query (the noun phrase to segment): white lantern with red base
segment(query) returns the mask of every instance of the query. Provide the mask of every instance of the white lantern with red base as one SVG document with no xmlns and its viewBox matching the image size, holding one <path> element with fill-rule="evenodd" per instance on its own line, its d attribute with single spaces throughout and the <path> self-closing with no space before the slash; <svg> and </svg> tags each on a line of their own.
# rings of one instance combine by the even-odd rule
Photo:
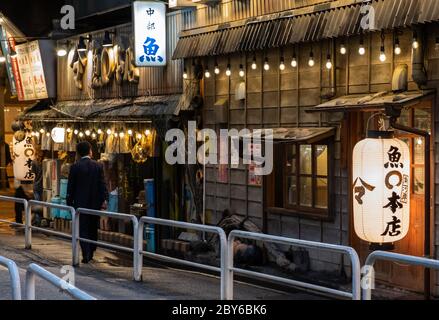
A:
<svg viewBox="0 0 439 320">
<path fill-rule="evenodd" d="M 393 132 L 385 131 L 369 131 L 366 139 L 359 142 L 355 147 L 353 153 L 353 177 L 352 185 L 354 224 L 356 234 L 363 240 L 375 245 L 387 245 L 403 239 L 409 231 L 410 217 L 410 153 L 408 145 L 404 141 L 395 138 Z"/>
</svg>

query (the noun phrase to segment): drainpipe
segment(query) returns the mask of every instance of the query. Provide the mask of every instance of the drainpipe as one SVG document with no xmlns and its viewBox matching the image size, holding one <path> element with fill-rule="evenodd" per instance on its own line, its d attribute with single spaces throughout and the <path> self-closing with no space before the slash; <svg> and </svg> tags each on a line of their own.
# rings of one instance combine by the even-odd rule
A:
<svg viewBox="0 0 439 320">
<path fill-rule="evenodd" d="M 412 77 L 415 83 L 421 88 L 427 84 L 427 76 L 424 61 L 425 54 L 424 54 L 426 47 L 425 34 L 422 27 L 413 27 L 413 37 L 417 39 L 419 46 L 418 48 L 412 48 Z"/>
<path fill-rule="evenodd" d="M 431 188 L 430 175 L 431 171 L 430 156 L 430 138 L 431 136 L 429 132 L 406 126 L 397 123 L 397 119 L 400 117 L 401 109 L 390 108 L 386 110 L 388 115 L 390 112 L 390 126 L 394 129 L 414 134 L 425 138 L 425 154 L 424 158 L 425 166 L 425 204 L 424 208 L 425 222 L 424 235 L 425 233 L 424 248 L 424 256 L 429 259 L 431 258 L 430 242 L 431 240 L 430 220 L 431 212 Z M 424 268 L 424 294 L 425 300 L 430 300 L 431 290 L 430 283 L 431 273 L 429 268 Z"/>
</svg>

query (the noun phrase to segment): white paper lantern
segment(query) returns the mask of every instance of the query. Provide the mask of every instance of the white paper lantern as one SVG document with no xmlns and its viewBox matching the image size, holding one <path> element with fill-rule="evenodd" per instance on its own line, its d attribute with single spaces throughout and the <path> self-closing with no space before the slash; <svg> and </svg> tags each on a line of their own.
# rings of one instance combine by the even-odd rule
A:
<svg viewBox="0 0 439 320">
<path fill-rule="evenodd" d="M 32 172 L 32 160 L 34 160 L 35 154 L 35 150 L 33 144 L 33 140 L 30 133 L 25 135 L 25 138 L 21 141 L 16 140 L 14 135 L 13 142 L 13 147 L 14 159 L 13 166 L 14 176 L 16 180 L 23 181 L 34 181 L 34 175 Z"/>
<path fill-rule="evenodd" d="M 65 139 L 65 129 L 61 127 L 54 127 L 51 132 L 51 136 L 54 142 L 57 143 L 64 143 Z"/>
<path fill-rule="evenodd" d="M 380 244 L 391 243 L 403 239 L 408 233 L 410 221 L 410 152 L 407 144 L 400 140 L 393 137 L 393 132 L 381 132 L 369 132 L 368 138 L 359 142 L 355 147 L 353 153 L 353 183 L 352 187 L 353 197 L 354 225 L 356 234 L 362 239 L 371 243 Z"/>
</svg>

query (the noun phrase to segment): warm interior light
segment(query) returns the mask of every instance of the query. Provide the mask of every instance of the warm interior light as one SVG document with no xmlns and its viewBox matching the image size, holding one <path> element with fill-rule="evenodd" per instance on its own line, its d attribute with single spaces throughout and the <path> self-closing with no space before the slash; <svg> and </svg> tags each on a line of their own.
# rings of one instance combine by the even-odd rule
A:
<svg viewBox="0 0 439 320">
<path fill-rule="evenodd" d="M 58 48 L 57 52 L 57 56 L 59 57 L 63 57 L 67 55 L 67 48 L 64 46 L 62 46 Z"/>
<path fill-rule="evenodd" d="M 79 131 L 80 130 L 75 129 L 74 132 L 75 135 L 78 135 Z"/>
<path fill-rule="evenodd" d="M 206 66 L 205 75 L 206 78 L 210 78 L 211 75 L 210 72 Z"/>
<path fill-rule="evenodd" d="M 148 129 L 145 130 L 145 135 L 148 136 L 151 134 L 151 131 Z"/>
<path fill-rule="evenodd" d="M 100 128 L 97 130 L 97 132 L 100 136 L 103 132 Z"/>
<path fill-rule="evenodd" d="M 183 78 L 184 79 L 188 79 L 187 69 L 185 68 L 184 67 Z"/>
<path fill-rule="evenodd" d="M 107 129 L 106 133 L 108 134 L 106 135 L 111 135 L 112 134 L 112 130 L 111 129 Z"/>
<path fill-rule="evenodd" d="M 133 134 L 133 132 L 130 128 L 127 132 L 129 136 L 132 136 Z"/>
<path fill-rule="evenodd" d="M 91 131 L 90 130 L 86 130 L 85 133 L 86 136 L 90 136 L 91 135 Z"/>
<path fill-rule="evenodd" d="M 214 69 L 214 73 L 217 75 L 219 75 L 220 71 L 218 64 L 216 62 Z"/>
<path fill-rule="evenodd" d="M 413 35 L 412 45 L 413 49 L 418 49 L 419 47 L 419 43 L 416 31 Z"/>
</svg>

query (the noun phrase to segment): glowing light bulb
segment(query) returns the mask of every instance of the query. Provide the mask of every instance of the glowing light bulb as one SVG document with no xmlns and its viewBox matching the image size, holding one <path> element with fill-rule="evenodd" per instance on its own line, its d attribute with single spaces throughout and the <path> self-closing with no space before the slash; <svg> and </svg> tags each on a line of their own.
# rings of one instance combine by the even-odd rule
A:
<svg viewBox="0 0 439 320">
<path fill-rule="evenodd" d="M 242 79 L 245 75 L 245 73 L 243 65 L 241 63 L 240 68 L 239 75 Z"/>
<path fill-rule="evenodd" d="M 253 61 L 251 66 L 252 70 L 256 70 L 257 68 L 256 58 L 253 58 Z"/>
<path fill-rule="evenodd" d="M 185 67 L 183 74 L 183 79 L 188 79 L 187 69 Z"/>
<path fill-rule="evenodd" d="M 96 139 L 97 136 L 96 133 L 93 132 L 92 135 L 91 135 L 93 139 Z"/>
<path fill-rule="evenodd" d="M 284 71 L 286 67 L 285 66 L 284 58 L 282 56 L 281 61 L 279 67 L 280 70 L 283 71 Z"/>
<path fill-rule="evenodd" d="M 331 60 L 331 56 L 329 55 L 328 55 L 326 64 L 326 68 L 329 70 L 332 69 L 333 65 Z"/>
<path fill-rule="evenodd" d="M 136 137 L 139 141 L 142 137 L 142 134 L 141 133 L 137 133 Z"/>
<path fill-rule="evenodd" d="M 133 134 L 133 132 L 130 128 L 127 132 L 129 136 L 132 136 Z"/>
<path fill-rule="evenodd" d="M 340 52 L 343 56 L 344 55 L 347 53 L 347 50 L 344 44 L 341 44 L 340 48 Z"/>
<path fill-rule="evenodd" d="M 39 132 L 40 132 L 42 135 L 45 131 L 42 127 Z"/>
<path fill-rule="evenodd" d="M 108 134 L 106 135 L 111 135 L 112 134 L 112 130 L 111 129 L 107 129 L 106 133 Z"/>
<path fill-rule="evenodd" d="M 67 130 L 67 133 L 71 133 L 72 131 L 72 129 L 71 128 L 67 128 L 66 132 Z"/>
<path fill-rule="evenodd" d="M 120 132 L 119 135 L 121 138 L 124 138 L 125 135 L 124 132 Z"/>
<path fill-rule="evenodd" d="M 116 132 L 115 131 L 114 135 L 116 138 L 120 135 Z"/>
<path fill-rule="evenodd" d="M 309 67 L 313 67 L 315 64 L 315 62 L 313 52 L 311 52 L 310 55 L 308 63 Z"/>
<path fill-rule="evenodd" d="M 297 60 L 295 56 L 294 55 L 291 62 L 291 66 L 294 68 L 298 67 L 297 66 Z"/>
<path fill-rule="evenodd" d="M 413 38 L 412 45 L 413 49 L 418 49 L 419 47 L 419 43 L 417 35 L 417 33 L 414 33 Z"/>
<path fill-rule="evenodd" d="M 151 131 L 148 129 L 145 130 L 145 135 L 148 136 L 151 134 Z"/>
<path fill-rule="evenodd" d="M 231 72 L 231 68 L 230 63 L 227 67 L 226 74 L 229 78 L 230 77 L 232 73 Z"/>
<path fill-rule="evenodd" d="M 385 49 L 383 45 L 381 48 L 380 56 L 379 58 L 381 62 L 385 62 L 386 60 L 386 58 Z"/>
<path fill-rule="evenodd" d="M 46 135 L 46 137 L 50 137 L 50 132 L 47 132 Z"/>
<path fill-rule="evenodd" d="M 395 43 L 395 47 L 394 49 L 395 55 L 400 55 L 402 51 L 400 45 L 400 43 L 399 38 L 396 38 Z"/>
<path fill-rule="evenodd" d="M 67 50 L 65 48 L 61 48 L 57 50 L 57 54 L 59 57 L 63 57 L 67 55 Z"/>
<path fill-rule="evenodd" d="M 79 136 L 80 138 L 84 137 L 84 133 L 83 132 L 79 132 Z"/>
<path fill-rule="evenodd" d="M 80 130 L 75 129 L 74 132 L 75 135 L 78 135 L 79 131 Z"/>
<path fill-rule="evenodd" d="M 97 132 L 100 136 L 103 132 L 100 128 L 97 130 Z"/>
<path fill-rule="evenodd" d="M 214 73 L 217 75 L 221 74 L 220 73 L 220 70 L 218 65 L 216 64 L 214 69 Z"/>
<path fill-rule="evenodd" d="M 211 75 L 208 69 L 206 69 L 205 72 L 205 76 L 206 78 L 210 78 Z"/>
<path fill-rule="evenodd" d="M 35 132 L 35 136 L 38 137 L 40 136 L 40 133 L 39 132 Z"/>
<path fill-rule="evenodd" d="M 91 135 L 91 131 L 90 130 L 86 130 L 85 133 L 86 136 L 90 136 Z"/>
<path fill-rule="evenodd" d="M 270 69 L 270 64 L 269 66 L 268 58 L 265 58 L 264 66 L 264 70 L 267 71 Z"/>
</svg>

